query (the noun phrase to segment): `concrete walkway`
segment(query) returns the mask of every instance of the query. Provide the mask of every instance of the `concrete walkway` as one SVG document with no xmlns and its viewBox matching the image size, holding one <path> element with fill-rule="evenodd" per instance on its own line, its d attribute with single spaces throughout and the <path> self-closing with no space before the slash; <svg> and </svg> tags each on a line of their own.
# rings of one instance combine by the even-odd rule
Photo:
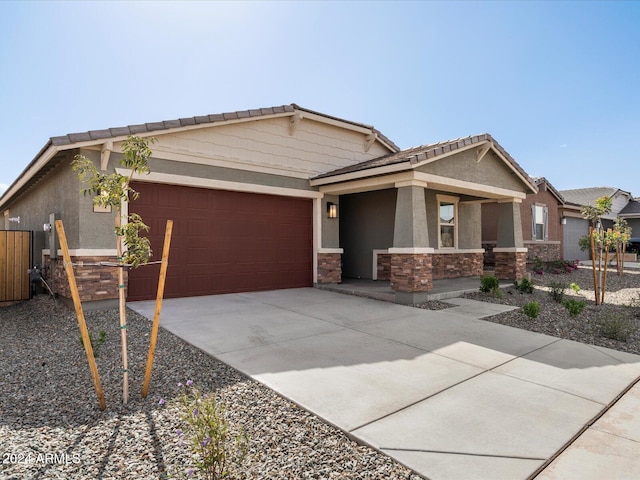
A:
<svg viewBox="0 0 640 480">
<path fill-rule="evenodd" d="M 431 480 L 528 479 L 548 462 L 601 413 L 640 375 L 640 357 L 478 320 L 507 307 L 460 299 L 454 300 L 458 306 L 447 310 L 429 311 L 311 288 L 164 300 L 161 323 L 168 330 L 273 389 L 358 439 L 384 452 Z M 588 429 L 537 477 L 546 479 L 640 478 L 640 387 L 636 387 Z M 154 302 L 132 302 L 129 307 L 152 319 Z"/>
</svg>

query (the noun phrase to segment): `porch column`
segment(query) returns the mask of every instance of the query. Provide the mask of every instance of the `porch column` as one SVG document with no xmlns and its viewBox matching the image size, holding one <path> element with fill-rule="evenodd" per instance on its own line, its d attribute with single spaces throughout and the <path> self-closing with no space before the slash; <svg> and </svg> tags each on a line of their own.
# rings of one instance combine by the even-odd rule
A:
<svg viewBox="0 0 640 480">
<path fill-rule="evenodd" d="M 341 269 L 343 249 L 339 247 L 339 197 L 336 195 L 327 195 L 317 201 L 316 222 L 319 227 L 318 238 L 319 247 L 317 249 L 316 266 L 317 264 L 317 277 L 316 281 L 318 284 L 335 283 L 341 283 L 342 267 Z M 329 209 L 330 204 L 334 206 Z"/>
<path fill-rule="evenodd" d="M 521 199 L 512 199 L 508 201 L 499 203 L 497 225 L 498 229 L 496 246 L 493 251 L 495 255 L 495 273 L 497 278 L 502 279 L 521 279 L 525 277 L 526 273 L 526 260 L 527 250 L 524 246 L 522 231 L 522 224 L 520 208 Z"/>
<path fill-rule="evenodd" d="M 397 192 L 393 247 L 388 250 L 391 255 L 391 287 L 395 292 L 396 302 L 406 304 L 420 303 L 427 300 L 427 293 L 432 287 L 432 259 L 433 249 L 429 247 L 425 194 L 426 182 L 411 181 L 404 184 L 396 184 Z"/>
</svg>

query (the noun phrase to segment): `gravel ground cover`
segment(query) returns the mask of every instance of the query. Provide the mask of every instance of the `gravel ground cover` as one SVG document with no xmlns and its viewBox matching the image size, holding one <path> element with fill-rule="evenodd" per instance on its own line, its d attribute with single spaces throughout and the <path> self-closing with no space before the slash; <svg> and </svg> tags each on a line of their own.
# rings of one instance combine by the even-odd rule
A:
<svg viewBox="0 0 640 480">
<path fill-rule="evenodd" d="M 559 274 L 549 273 L 538 274 L 531 272 L 531 279 L 534 285 L 534 294 L 521 293 L 513 285 L 502 290 L 502 297 L 488 293 L 476 292 L 465 294 L 466 298 L 521 307 L 527 303 L 535 301 L 541 306 L 538 318 L 531 319 L 520 309 L 485 318 L 484 320 L 551 335 L 584 343 L 602 346 L 617 350 L 640 354 L 640 269 L 627 269 L 622 276 L 618 276 L 614 268 L 608 272 L 605 303 L 599 306 L 595 306 L 593 286 L 593 274 L 590 266 L 581 266 L 576 270 Z M 581 287 L 577 293 L 568 287 L 564 292 L 564 300 L 572 299 L 585 301 L 585 309 L 577 316 L 571 316 L 564 305 L 553 300 L 550 294 L 553 283 L 562 283 L 568 286 L 573 283 Z"/>
<path fill-rule="evenodd" d="M 129 404 L 123 406 L 118 309 L 86 313 L 89 330 L 96 340 L 104 329 L 106 341 L 97 349 L 97 363 L 107 403 L 106 411 L 100 411 L 93 387 L 74 312 L 59 302 L 42 295 L 22 304 L 0 308 L 0 479 L 151 479 L 179 477 L 193 467 L 191 453 L 180 444 L 176 431 L 182 427 L 178 413 L 178 383 L 191 380 L 206 392 L 214 392 L 224 405 L 231 430 L 243 429 L 249 436 L 249 456 L 239 478 L 262 479 L 414 479 L 421 478 L 384 455 L 352 441 L 340 431 L 326 424 L 314 416 L 164 330 L 160 329 L 149 396 L 141 400 L 141 386 L 144 375 L 151 323 L 134 312 L 128 311 L 129 374 L 130 380 Z"/>
</svg>

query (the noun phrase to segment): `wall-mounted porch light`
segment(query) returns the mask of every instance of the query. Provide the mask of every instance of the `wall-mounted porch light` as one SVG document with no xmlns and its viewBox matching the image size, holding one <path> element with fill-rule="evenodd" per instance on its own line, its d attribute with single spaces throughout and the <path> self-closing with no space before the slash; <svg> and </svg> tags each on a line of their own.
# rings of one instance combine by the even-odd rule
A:
<svg viewBox="0 0 640 480">
<path fill-rule="evenodd" d="M 327 214 L 328 218 L 337 218 L 337 206 L 336 204 L 331 202 L 327 202 Z"/>
</svg>

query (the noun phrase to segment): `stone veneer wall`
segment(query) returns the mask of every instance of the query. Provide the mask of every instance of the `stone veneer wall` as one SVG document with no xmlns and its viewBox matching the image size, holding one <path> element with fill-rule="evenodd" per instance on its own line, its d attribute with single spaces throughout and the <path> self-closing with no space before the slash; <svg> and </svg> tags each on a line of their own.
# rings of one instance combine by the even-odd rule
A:
<svg viewBox="0 0 640 480">
<path fill-rule="evenodd" d="M 391 276 L 391 254 L 378 254 L 377 257 L 377 280 L 382 280 L 386 281 L 390 280 Z"/>
<path fill-rule="evenodd" d="M 342 279 L 341 257 L 341 253 L 317 253 L 318 267 L 318 283 L 322 284 L 327 283 L 340 283 Z"/>
<path fill-rule="evenodd" d="M 433 279 L 457 278 L 461 277 L 480 276 L 483 274 L 483 253 L 438 253 L 433 255 L 432 262 L 432 273 Z"/>
<path fill-rule="evenodd" d="M 81 301 L 109 300 L 118 298 L 118 271 L 117 267 L 94 265 L 100 262 L 115 262 L 117 257 L 70 257 L 74 267 L 75 277 Z M 50 267 L 49 271 L 54 277 L 54 292 L 65 298 L 72 298 L 62 256 L 55 262 L 55 269 L 52 268 L 54 264 L 47 255 L 44 262 L 49 262 Z M 128 280 L 128 273 L 125 268 L 124 274 L 125 288 Z"/>
<path fill-rule="evenodd" d="M 561 245 L 559 242 L 555 243 L 541 242 L 525 242 L 525 247 L 528 248 L 527 257 L 527 262 L 534 262 L 537 256 L 542 262 L 553 262 L 562 258 Z"/>
<path fill-rule="evenodd" d="M 392 290 L 400 292 L 425 292 L 432 289 L 432 254 L 391 254 L 391 273 L 390 278 Z"/>
<path fill-rule="evenodd" d="M 520 280 L 526 276 L 526 268 L 527 252 L 494 252 L 495 256 L 495 276 L 500 279 L 516 279 Z"/>
</svg>

